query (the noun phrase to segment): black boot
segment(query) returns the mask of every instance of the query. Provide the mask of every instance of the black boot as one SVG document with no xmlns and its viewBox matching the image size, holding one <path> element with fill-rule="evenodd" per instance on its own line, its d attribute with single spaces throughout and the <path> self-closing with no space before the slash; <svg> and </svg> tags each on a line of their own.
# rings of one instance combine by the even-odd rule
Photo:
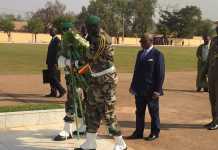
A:
<svg viewBox="0 0 218 150">
<path fill-rule="evenodd" d="M 66 90 L 64 88 L 60 90 L 59 93 L 60 93 L 58 97 L 59 98 L 63 97 L 66 93 Z"/>
</svg>

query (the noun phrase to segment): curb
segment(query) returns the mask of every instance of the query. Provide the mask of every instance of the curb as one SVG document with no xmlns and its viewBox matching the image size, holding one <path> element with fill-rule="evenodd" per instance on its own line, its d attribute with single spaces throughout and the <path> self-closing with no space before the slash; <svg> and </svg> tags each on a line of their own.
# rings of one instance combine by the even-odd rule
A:
<svg viewBox="0 0 218 150">
<path fill-rule="evenodd" d="M 52 110 L 48 110 L 30 111 L 13 112 L 5 113 L 0 113 L 0 130 L 4 129 L 8 129 L 17 127 L 21 127 L 38 125 L 42 125 L 53 124 L 62 122 L 62 118 L 65 116 L 65 112 L 64 109 L 54 109 Z"/>
</svg>

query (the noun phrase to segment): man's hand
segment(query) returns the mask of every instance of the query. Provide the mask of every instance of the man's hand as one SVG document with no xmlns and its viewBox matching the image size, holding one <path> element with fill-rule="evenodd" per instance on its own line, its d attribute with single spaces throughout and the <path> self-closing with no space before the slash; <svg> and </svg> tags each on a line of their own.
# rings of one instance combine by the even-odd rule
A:
<svg viewBox="0 0 218 150">
<path fill-rule="evenodd" d="M 63 68 L 67 66 L 70 67 L 72 66 L 71 61 L 71 60 L 64 57 L 65 56 L 60 56 L 58 59 L 58 66 L 61 68 Z"/>
<path fill-rule="evenodd" d="M 152 98 L 156 100 L 157 99 L 159 99 L 160 93 L 158 92 L 153 92 L 153 94 Z"/>
<path fill-rule="evenodd" d="M 63 68 L 67 65 L 65 64 L 66 58 L 64 56 L 59 56 L 58 61 L 58 66 L 61 68 Z"/>
<path fill-rule="evenodd" d="M 133 95 L 135 95 L 135 93 L 130 87 L 129 89 L 129 93 Z"/>
</svg>

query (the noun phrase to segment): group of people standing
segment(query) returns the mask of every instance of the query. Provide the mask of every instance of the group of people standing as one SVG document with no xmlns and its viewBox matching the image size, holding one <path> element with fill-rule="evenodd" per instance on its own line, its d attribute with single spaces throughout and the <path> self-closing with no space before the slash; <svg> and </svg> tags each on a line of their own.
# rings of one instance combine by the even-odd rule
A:
<svg viewBox="0 0 218 150">
<path fill-rule="evenodd" d="M 86 28 L 86 34 L 82 33 L 81 36 L 78 35 L 72 23 L 68 22 L 63 23 L 63 37 L 61 42 L 55 34 L 56 30 L 52 28 L 50 32 L 52 39 L 49 45 L 48 52 L 48 56 L 53 57 L 52 65 L 48 64 L 48 70 L 50 70 L 51 80 L 50 78 L 51 92 L 48 96 L 51 97 L 57 97 L 57 91 L 59 91 L 59 97 L 62 97 L 66 92 L 66 91 L 60 84 L 55 73 L 59 67 L 64 67 L 67 89 L 67 99 L 65 106 L 66 115 L 64 118 L 64 128 L 53 140 L 60 141 L 69 139 L 76 135 L 80 135 L 86 133 L 86 140 L 80 147 L 74 150 L 95 150 L 97 146 L 96 141 L 97 132 L 103 118 L 104 119 L 108 127 L 109 134 L 113 136 L 115 141 L 114 150 L 126 150 L 127 146 L 123 139 L 119 125 L 115 114 L 116 92 L 117 83 L 118 79 L 113 57 L 114 53 L 110 37 L 100 26 L 101 19 L 96 16 L 89 16 L 85 22 Z M 147 105 L 151 116 L 151 122 L 152 126 L 150 135 L 145 139 L 149 141 L 159 137 L 160 128 L 159 109 L 159 96 L 163 95 L 162 85 L 163 85 L 165 70 L 163 54 L 160 51 L 153 47 L 153 39 L 152 35 L 147 33 L 142 35 L 140 42 L 143 49 L 139 51 L 137 58 L 132 82 L 129 91 L 131 94 L 135 95 L 136 101 L 136 131 L 127 139 L 143 138 L 145 109 L 146 109 Z M 83 77 L 88 86 L 85 88 L 80 85 L 80 80 L 71 84 L 73 77 Z M 80 127 L 75 131 L 72 130 L 72 122 L 77 121 L 76 117 L 81 117 Z M 75 102 L 78 95 L 80 100 L 83 100 L 82 107 L 79 106 L 75 108 Z M 83 115 L 78 116 L 78 111 L 75 109 L 80 108 L 85 108 L 79 114 Z M 83 74 L 85 68 L 80 66 L 88 66 L 88 73 Z M 82 47 L 84 47 L 83 51 L 79 51 Z M 55 54 L 51 54 L 52 49 Z M 84 45 L 79 48 L 78 45 Z"/>
<path fill-rule="evenodd" d="M 51 29 L 50 33 L 52 39 L 49 45 L 47 63 L 51 77 L 50 81 L 51 89 L 51 93 L 47 96 L 56 98 L 58 90 L 60 98 L 67 92 L 67 99 L 65 106 L 66 115 L 64 118 L 64 129 L 53 140 L 60 141 L 73 138 L 73 136 L 86 133 L 86 141 L 78 148 L 74 150 L 95 150 L 97 146 L 96 143 L 97 132 L 103 118 L 108 126 L 109 134 L 113 136 L 115 141 L 114 150 L 126 150 L 127 146 L 122 136 L 115 112 L 116 94 L 117 83 L 118 79 L 113 57 L 114 53 L 110 37 L 106 32 L 102 30 L 100 25 L 101 19 L 96 16 L 89 16 L 85 22 L 84 32 L 78 35 L 72 23 L 68 22 L 63 23 L 63 38 L 61 42 L 56 35 L 55 29 Z M 132 80 L 129 90 L 129 92 L 135 96 L 136 112 L 136 129 L 131 136 L 128 136 L 127 139 L 140 139 L 144 137 L 144 122 L 146 106 L 148 108 L 151 118 L 151 132 L 144 140 L 151 141 L 157 139 L 160 133 L 159 101 L 159 97 L 163 95 L 163 91 L 162 87 L 164 82 L 165 70 L 164 56 L 160 51 L 153 46 L 153 38 L 151 34 L 146 33 L 141 36 L 140 44 L 142 49 L 138 52 Z M 199 47 L 197 51 L 198 63 L 197 92 L 203 88 L 205 92 L 209 91 L 213 119 L 211 123 L 204 126 L 211 130 L 218 129 L 218 41 L 218 36 L 214 37 L 210 42 L 209 36 L 203 36 L 204 44 Z M 67 91 L 61 85 L 57 78 L 56 73 L 58 67 L 64 67 Z M 80 128 L 73 132 L 72 127 L 72 123 L 77 120 L 76 116 L 80 118 Z M 78 105 L 74 104 L 78 99 L 83 101 Z M 80 111 L 76 110 L 80 107 Z M 218 35 L 218 26 L 217 33 Z M 208 84 L 207 82 L 208 75 Z"/>
<path fill-rule="evenodd" d="M 196 84 L 197 90 L 199 93 L 203 87 L 203 89 L 206 92 L 210 91 L 209 92 L 209 98 L 211 106 L 212 121 L 204 126 L 210 130 L 213 130 L 218 129 L 218 36 L 213 37 L 211 40 L 211 36 L 205 35 L 203 37 L 204 43 L 197 48 L 198 68 L 197 80 Z M 216 31 L 217 35 L 218 35 L 218 27 L 216 27 Z"/>
<path fill-rule="evenodd" d="M 111 39 L 107 33 L 100 28 L 100 18 L 96 16 L 89 16 L 85 22 L 87 34 L 77 34 L 72 22 L 67 22 L 63 23 L 63 37 L 61 43 L 60 51 L 56 57 L 55 66 L 64 67 L 67 90 L 67 99 L 65 106 L 66 115 L 64 118 L 64 129 L 53 140 L 60 141 L 71 138 L 75 135 L 86 133 L 86 140 L 79 148 L 75 148 L 75 150 L 95 150 L 97 146 L 96 143 L 97 131 L 100 126 L 102 119 L 104 119 L 108 127 L 109 134 L 113 136 L 115 141 L 114 150 L 126 150 L 127 146 L 123 139 L 120 128 L 118 124 L 115 112 L 117 77 L 116 69 L 113 60 L 114 50 L 112 46 Z M 74 133 L 72 129 L 72 124 L 75 120 L 77 125 L 77 117 L 79 117 L 81 121 L 81 127 L 77 129 Z M 79 99 L 84 101 L 81 107 L 75 103 Z M 60 96 L 64 95 L 60 91 Z M 76 111 L 79 107 L 81 111 Z M 53 41 L 53 37 L 51 41 L 50 45 Z M 87 86 L 81 86 L 83 85 L 89 85 Z"/>
</svg>

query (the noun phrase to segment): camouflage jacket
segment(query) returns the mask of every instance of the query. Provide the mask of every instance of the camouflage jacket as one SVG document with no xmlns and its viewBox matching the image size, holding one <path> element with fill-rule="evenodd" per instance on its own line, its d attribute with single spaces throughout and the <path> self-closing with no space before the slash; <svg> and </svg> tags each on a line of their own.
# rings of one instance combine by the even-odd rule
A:
<svg viewBox="0 0 218 150">
<path fill-rule="evenodd" d="M 87 61 L 88 61 L 91 67 L 92 72 L 95 73 L 101 72 L 114 66 L 114 61 L 113 57 L 114 53 L 114 50 L 112 46 L 111 37 L 105 32 L 103 31 L 102 30 L 97 38 L 96 37 L 88 36 L 87 40 L 90 42 L 90 49 L 86 54 Z"/>
<path fill-rule="evenodd" d="M 80 87 L 84 89 L 86 89 L 88 85 L 87 86 L 87 81 L 89 77 L 89 74 L 80 75 L 78 74 L 78 70 L 86 63 L 85 61 L 86 51 L 88 51 L 89 47 L 89 42 L 87 41 L 78 34 L 75 33 L 71 31 L 67 31 L 69 32 L 65 32 L 62 37 L 62 49 L 59 55 L 61 55 L 71 60 L 72 67 L 67 66 L 64 68 L 65 72 L 65 78 L 68 86 L 70 83 L 74 86 Z M 78 61 L 78 63 L 76 67 L 75 62 Z"/>
</svg>

